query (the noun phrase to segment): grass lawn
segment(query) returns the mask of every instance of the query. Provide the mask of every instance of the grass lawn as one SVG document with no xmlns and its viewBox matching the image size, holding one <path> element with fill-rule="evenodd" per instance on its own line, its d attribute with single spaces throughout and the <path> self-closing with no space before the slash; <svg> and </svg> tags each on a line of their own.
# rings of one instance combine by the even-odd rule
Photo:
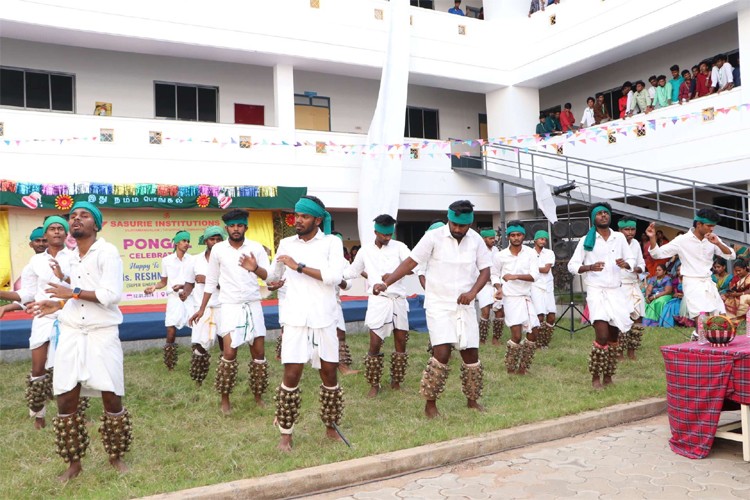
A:
<svg viewBox="0 0 750 500">
<path fill-rule="evenodd" d="M 446 391 L 438 404 L 443 416 L 431 422 L 422 417 L 423 402 L 417 392 L 422 370 L 427 360 L 427 335 L 412 333 L 409 347 L 411 354 L 405 389 L 398 393 L 386 388 L 376 400 L 366 400 L 367 386 L 361 373 L 343 379 L 346 403 L 342 429 L 354 447 L 327 441 L 318 414 L 318 375 L 307 366 L 303 379 L 301 420 L 295 429 L 295 450 L 287 456 L 276 451 L 279 433 L 273 425 L 272 395 L 282 373 L 281 364 L 271 360 L 271 381 L 264 410 L 256 407 L 247 386 L 248 349 L 240 353 L 240 379 L 233 395 L 233 413 L 226 418 L 220 414 L 213 382 L 218 353 L 213 350 L 211 371 L 203 387 L 196 390 L 188 374 L 189 352 L 182 347 L 176 372 L 168 373 L 162 363 L 161 350 L 125 355 L 126 405 L 134 418 L 134 450 L 125 456 L 131 472 L 119 476 L 107 463 L 98 432 L 101 401 L 93 398 L 88 414 L 96 423 L 88 430 L 93 441 L 83 462 L 84 474 L 63 486 L 54 479 L 66 468 L 55 452 L 51 418 L 57 411 L 53 402 L 48 409 L 47 428 L 35 432 L 25 406 L 24 382 L 29 362 L 3 363 L 0 396 L 0 495 L 4 498 L 127 498 L 298 469 L 462 437 L 665 394 L 664 364 L 658 346 L 686 341 L 689 331 L 680 329 L 647 329 L 638 361 L 619 364 L 614 386 L 602 392 L 591 391 L 587 360 L 593 334 L 590 327 L 573 335 L 558 329 L 549 350 L 538 351 L 530 374 L 524 377 L 508 376 L 503 369 L 504 347 L 484 346 L 479 354 L 485 367 L 484 404 L 488 410 L 484 415 L 468 410 L 460 390 L 459 364 L 454 355 Z M 349 335 L 349 340 L 357 369 L 368 344 L 366 335 Z M 274 346 L 269 344 L 266 351 L 272 356 Z M 389 338 L 385 350 L 388 354 L 392 344 Z"/>
</svg>

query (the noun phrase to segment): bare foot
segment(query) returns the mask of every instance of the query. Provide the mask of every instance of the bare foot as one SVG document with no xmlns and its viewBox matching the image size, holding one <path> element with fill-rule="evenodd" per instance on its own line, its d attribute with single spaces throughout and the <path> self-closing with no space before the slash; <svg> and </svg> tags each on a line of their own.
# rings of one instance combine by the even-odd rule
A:
<svg viewBox="0 0 750 500">
<path fill-rule="evenodd" d="M 484 412 L 487 410 L 475 400 L 467 400 L 467 406 L 468 408 L 473 409 L 479 412 Z"/>
<path fill-rule="evenodd" d="M 525 375 L 526 373 L 526 369 L 524 368 L 519 368 L 516 372 L 517 375 Z"/>
<path fill-rule="evenodd" d="M 595 377 L 593 378 L 592 379 L 592 388 L 596 390 L 601 390 L 603 387 L 600 379 L 598 378 L 600 377 Z"/>
<path fill-rule="evenodd" d="M 46 427 L 46 421 L 44 417 L 38 418 L 40 417 L 36 417 L 34 422 L 34 426 L 36 430 L 40 430 Z"/>
<path fill-rule="evenodd" d="M 391 385 L 391 389 L 397 391 L 401 389 L 400 383 L 394 382 L 392 382 Z"/>
<path fill-rule="evenodd" d="M 229 399 L 229 396 L 227 395 L 222 394 L 221 399 L 221 410 L 224 415 L 229 415 L 231 412 L 231 407 Z"/>
<path fill-rule="evenodd" d="M 367 395 L 368 398 L 374 398 L 378 395 L 379 391 L 379 387 L 377 386 L 372 386 L 370 389 L 370 390 Z"/>
<path fill-rule="evenodd" d="M 634 361 L 636 360 L 636 356 L 635 351 L 634 349 L 628 349 L 627 355 L 629 360 L 633 360 Z"/>
<path fill-rule="evenodd" d="M 605 387 L 610 385 L 613 384 L 613 381 L 611 376 L 608 375 L 603 377 L 603 386 L 605 386 Z"/>
<path fill-rule="evenodd" d="M 326 437 L 331 440 L 338 441 L 343 441 L 341 437 L 336 431 L 335 429 L 330 427 L 326 427 Z"/>
<path fill-rule="evenodd" d="M 293 443 L 291 434 L 282 434 L 278 446 L 277 444 L 277 449 L 283 452 L 288 453 L 292 451 L 292 447 Z"/>
<path fill-rule="evenodd" d="M 436 405 L 436 401 L 430 401 L 428 400 L 425 405 L 425 416 L 429 419 L 433 419 L 436 417 L 441 416 L 439 412 Z"/>
<path fill-rule="evenodd" d="M 348 375 L 352 375 L 360 373 L 360 371 L 358 370 L 354 370 L 347 365 L 343 364 L 338 364 L 338 368 L 342 375 L 346 376 Z"/>
<path fill-rule="evenodd" d="M 494 338 L 492 340 L 492 345 L 495 346 L 499 346 L 500 344 L 500 339 Z"/>
<path fill-rule="evenodd" d="M 480 345 L 486 345 L 486 340 L 480 340 Z"/>
<path fill-rule="evenodd" d="M 115 459 L 110 458 L 109 461 L 110 463 L 117 471 L 121 473 L 125 473 L 129 470 L 127 466 L 124 461 L 120 458 L 119 457 Z"/>
<path fill-rule="evenodd" d="M 266 405 L 262 399 L 262 396 L 260 395 L 255 395 L 255 399 L 256 405 L 260 408 L 265 408 L 266 406 Z"/>
<path fill-rule="evenodd" d="M 65 482 L 78 476 L 82 471 L 81 461 L 71 461 L 69 466 L 67 470 L 61 475 L 57 479 L 61 482 Z"/>
<path fill-rule="evenodd" d="M 623 361 L 625 358 L 622 352 L 621 352 L 617 355 L 616 359 L 619 361 Z"/>
</svg>

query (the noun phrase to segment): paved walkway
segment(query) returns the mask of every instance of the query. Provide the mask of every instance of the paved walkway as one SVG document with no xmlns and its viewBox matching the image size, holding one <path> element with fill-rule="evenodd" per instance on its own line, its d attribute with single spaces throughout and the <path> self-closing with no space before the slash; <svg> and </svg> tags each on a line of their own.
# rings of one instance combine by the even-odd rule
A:
<svg viewBox="0 0 750 500">
<path fill-rule="evenodd" d="M 670 435 L 667 417 L 663 415 L 631 424 L 590 433 L 575 437 L 500 453 L 450 466 L 371 483 L 310 497 L 318 500 L 343 499 L 401 499 L 405 498 L 452 499 L 550 499 L 572 497 L 590 499 L 657 499 L 661 500 L 693 498 L 714 499 L 750 499 L 750 464 L 743 461 L 740 443 L 717 440 L 709 457 L 702 460 L 692 460 L 674 454 L 667 444 Z"/>
</svg>

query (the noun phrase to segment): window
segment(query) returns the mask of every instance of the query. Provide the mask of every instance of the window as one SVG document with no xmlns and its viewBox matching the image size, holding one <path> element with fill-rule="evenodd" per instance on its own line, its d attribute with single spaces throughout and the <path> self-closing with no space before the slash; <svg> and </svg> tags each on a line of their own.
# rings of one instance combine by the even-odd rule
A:
<svg viewBox="0 0 750 500">
<path fill-rule="evenodd" d="M 480 139 L 488 140 L 488 135 L 487 114 L 485 113 L 480 113 L 478 118 L 479 128 L 479 133 Z"/>
<path fill-rule="evenodd" d="M 410 138 L 439 139 L 438 110 L 412 107 L 407 107 L 406 112 L 406 116 L 404 136 Z"/>
<path fill-rule="evenodd" d="M 2 67 L 0 71 L 0 105 L 19 107 L 30 109 L 37 109 L 68 112 L 74 112 L 74 76 L 69 74 L 56 73 L 34 70 L 8 68 Z"/>
<path fill-rule="evenodd" d="M 315 95 L 309 93 L 307 94 L 295 94 L 294 98 L 295 106 L 295 129 L 309 130 L 331 131 L 330 98 Z"/>
<path fill-rule="evenodd" d="M 434 9 L 434 1 L 432 0 L 410 0 L 411 7 L 412 6 L 419 7 L 429 9 Z"/>
<path fill-rule="evenodd" d="M 155 82 L 155 117 L 191 121 L 218 122 L 218 87 L 201 86 L 186 84 Z"/>
</svg>

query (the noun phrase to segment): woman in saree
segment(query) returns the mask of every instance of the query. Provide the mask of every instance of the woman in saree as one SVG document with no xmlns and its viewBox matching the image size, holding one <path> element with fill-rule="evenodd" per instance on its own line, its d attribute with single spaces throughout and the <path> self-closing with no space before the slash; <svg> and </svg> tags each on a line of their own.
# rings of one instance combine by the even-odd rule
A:
<svg viewBox="0 0 750 500">
<path fill-rule="evenodd" d="M 720 295 L 722 296 L 729 290 L 730 284 L 733 278 L 732 274 L 728 273 L 727 268 L 727 261 L 721 257 L 714 260 L 712 279 L 716 285 Z"/>
<path fill-rule="evenodd" d="M 750 303 L 750 273 L 748 273 L 748 265 L 746 261 L 742 260 L 737 260 L 734 265 L 734 276 L 727 291 L 722 297 L 726 306 L 727 314 L 731 317 L 744 318 L 747 313 L 748 307 Z"/>
<path fill-rule="evenodd" d="M 656 273 L 654 277 L 648 279 L 645 299 L 646 303 L 643 321 L 643 326 L 659 326 L 659 322 L 664 305 L 672 299 L 673 286 L 671 277 L 667 273 L 666 265 L 661 263 L 656 266 Z"/>
</svg>

